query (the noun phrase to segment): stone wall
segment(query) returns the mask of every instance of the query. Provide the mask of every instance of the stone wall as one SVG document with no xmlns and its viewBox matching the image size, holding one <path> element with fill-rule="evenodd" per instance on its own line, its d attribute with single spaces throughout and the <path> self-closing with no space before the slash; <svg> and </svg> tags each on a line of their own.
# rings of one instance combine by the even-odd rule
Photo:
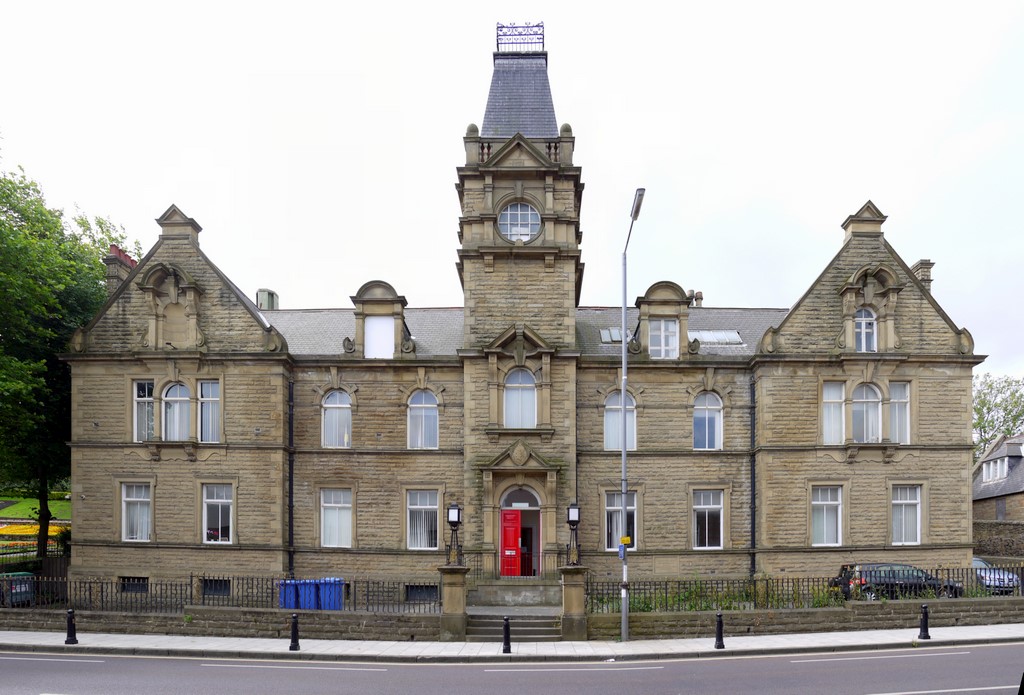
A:
<svg viewBox="0 0 1024 695">
<path fill-rule="evenodd" d="M 974 520 L 973 525 L 975 554 L 980 555 L 1006 558 L 1015 557 L 1024 557 L 1024 522 L 1018 521 L 1000 521 Z"/>
<path fill-rule="evenodd" d="M 875 629 L 909 629 L 919 627 L 921 601 L 916 600 L 873 602 L 852 602 L 837 608 L 745 611 L 723 611 L 724 636 L 845 631 Z M 930 627 L 1024 622 L 1024 597 L 984 599 L 948 599 L 928 602 Z M 716 613 L 710 611 L 670 613 L 631 613 L 630 618 L 630 637 L 636 639 L 685 638 L 714 637 Z M 620 635 L 621 619 L 619 613 L 588 615 L 588 640 L 616 639 Z"/>
<path fill-rule="evenodd" d="M 114 612 L 76 611 L 76 627 L 80 642 L 85 644 L 88 638 L 83 633 L 165 634 L 290 639 L 290 617 L 293 611 L 273 609 L 253 609 L 186 606 L 184 615 L 151 615 Z M 435 641 L 439 639 L 440 616 L 436 614 L 389 614 L 324 611 L 294 611 L 299 617 L 300 639 L 419 640 Z M 62 631 L 66 629 L 66 612 L 61 610 L 17 609 L 2 609 L 0 613 L 0 630 L 19 630 Z"/>
</svg>

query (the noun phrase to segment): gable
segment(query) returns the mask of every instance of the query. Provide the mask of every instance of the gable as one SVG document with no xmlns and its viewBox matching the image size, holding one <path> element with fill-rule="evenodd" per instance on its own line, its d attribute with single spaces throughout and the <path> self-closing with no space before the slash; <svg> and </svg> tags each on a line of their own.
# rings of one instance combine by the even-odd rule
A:
<svg viewBox="0 0 1024 695">
<path fill-rule="evenodd" d="M 776 330 L 768 332 L 762 341 L 761 351 L 782 354 L 802 353 L 835 354 L 854 351 L 843 323 L 860 307 L 867 307 L 877 314 L 891 317 L 892 344 L 878 350 L 886 352 L 955 356 L 973 353 L 973 341 L 966 329 L 958 329 L 913 272 L 881 235 L 877 234 L 851 234 L 840 250 L 807 291 L 793 307 Z"/>
<path fill-rule="evenodd" d="M 522 168 L 556 168 L 555 164 L 531 142 L 522 136 L 517 134 L 490 156 L 483 167 Z"/>
<path fill-rule="evenodd" d="M 164 235 L 113 294 L 95 318 L 75 335 L 71 348 L 73 352 L 84 353 L 197 351 L 202 352 L 261 352 L 286 350 L 283 338 L 269 325 L 256 308 L 201 251 L 193 235 Z"/>
</svg>

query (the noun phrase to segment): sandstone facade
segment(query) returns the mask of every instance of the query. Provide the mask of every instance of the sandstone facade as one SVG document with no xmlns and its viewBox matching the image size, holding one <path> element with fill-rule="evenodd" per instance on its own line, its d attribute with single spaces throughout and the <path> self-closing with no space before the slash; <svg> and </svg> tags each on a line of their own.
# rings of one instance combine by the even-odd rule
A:
<svg viewBox="0 0 1024 695">
<path fill-rule="evenodd" d="M 583 186 L 571 128 L 529 123 L 507 134 L 489 106 L 483 129 L 470 125 L 456 185 L 462 207 L 456 253 L 466 302 L 460 309 L 417 309 L 384 280 L 356 289 L 351 310 L 279 311 L 273 294 L 261 291 L 260 306 L 242 294 L 200 249 L 200 226 L 173 205 L 158 221 L 163 231 L 155 247 L 117 284 L 102 312 L 76 336 L 68 356 L 73 372 L 73 576 L 160 578 L 188 575 L 429 576 L 446 560 L 446 507 L 455 502 L 463 508 L 462 544 L 476 576 L 543 576 L 558 565 L 570 539 L 564 511 L 574 501 L 583 509 L 579 533 L 584 562 L 597 577 L 619 573 L 618 545 L 627 534 L 632 576 L 832 575 L 842 562 L 892 559 L 931 567 L 968 564 L 971 554 L 971 373 L 978 362 L 970 335 L 947 317 L 929 292 L 931 262 L 909 267 L 882 236 L 883 215 L 870 201 L 845 221 L 835 257 L 791 309 L 715 309 L 671 281 L 655 282 L 628 312 L 630 449 L 626 525 L 621 522 L 620 307 L 579 307 L 583 238 L 580 222 Z M 546 68 L 546 53 L 523 53 L 501 59 L 500 71 Z M 507 104 L 529 96 L 529 78 Z"/>
</svg>

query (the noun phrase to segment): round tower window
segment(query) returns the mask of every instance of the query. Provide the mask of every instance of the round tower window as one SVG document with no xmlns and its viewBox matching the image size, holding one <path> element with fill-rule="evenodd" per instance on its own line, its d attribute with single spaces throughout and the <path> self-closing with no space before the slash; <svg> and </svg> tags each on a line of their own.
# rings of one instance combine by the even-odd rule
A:
<svg viewBox="0 0 1024 695">
<path fill-rule="evenodd" d="M 498 227 L 502 236 L 511 241 L 528 241 L 539 235 L 541 222 L 539 212 L 529 204 L 516 202 L 509 205 L 503 209 L 498 218 Z"/>
</svg>

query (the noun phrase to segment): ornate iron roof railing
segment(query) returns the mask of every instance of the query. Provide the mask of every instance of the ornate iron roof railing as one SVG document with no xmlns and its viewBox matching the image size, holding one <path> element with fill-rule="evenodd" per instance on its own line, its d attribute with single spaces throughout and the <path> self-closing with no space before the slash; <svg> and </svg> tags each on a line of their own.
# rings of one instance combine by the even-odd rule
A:
<svg viewBox="0 0 1024 695">
<path fill-rule="evenodd" d="M 497 24 L 497 52 L 523 52 L 544 51 L 544 22 L 519 25 L 513 24 Z"/>
</svg>

